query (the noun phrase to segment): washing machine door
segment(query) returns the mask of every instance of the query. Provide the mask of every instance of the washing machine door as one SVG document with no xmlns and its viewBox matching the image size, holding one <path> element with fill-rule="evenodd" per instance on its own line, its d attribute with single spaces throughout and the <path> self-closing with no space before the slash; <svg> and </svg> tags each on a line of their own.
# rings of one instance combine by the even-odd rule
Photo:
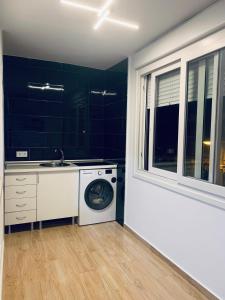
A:
<svg viewBox="0 0 225 300">
<path fill-rule="evenodd" d="M 102 179 L 98 179 L 93 181 L 87 186 L 87 187 L 85 191 L 85 201 L 88 206 L 92 209 L 97 210 L 102 210 L 108 207 L 111 203 L 113 201 L 114 193 L 113 189 L 111 185 L 107 180 Z"/>
</svg>

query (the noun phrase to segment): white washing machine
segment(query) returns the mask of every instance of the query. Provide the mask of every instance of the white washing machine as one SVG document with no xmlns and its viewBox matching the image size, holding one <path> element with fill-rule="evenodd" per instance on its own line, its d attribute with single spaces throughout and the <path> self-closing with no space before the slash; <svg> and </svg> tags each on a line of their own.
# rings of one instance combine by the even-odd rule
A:
<svg viewBox="0 0 225 300">
<path fill-rule="evenodd" d="M 85 225 L 105 222 L 112 221 L 116 219 L 116 197 L 117 175 L 117 171 L 116 166 L 106 166 L 106 168 L 92 169 L 86 169 L 80 170 L 80 180 L 79 203 L 79 210 L 78 225 Z"/>
</svg>

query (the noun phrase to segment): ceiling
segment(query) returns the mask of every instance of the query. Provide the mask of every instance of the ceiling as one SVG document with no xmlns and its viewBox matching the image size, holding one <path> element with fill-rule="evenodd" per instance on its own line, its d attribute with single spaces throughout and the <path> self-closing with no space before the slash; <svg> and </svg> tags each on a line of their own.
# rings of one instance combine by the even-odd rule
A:
<svg viewBox="0 0 225 300">
<path fill-rule="evenodd" d="M 140 49 L 166 32 L 192 16 L 216 1 L 213 0 L 114 0 L 111 9 L 111 16 L 127 21 L 139 24 L 140 28 L 138 31 L 130 30 L 126 28 L 107 22 L 97 31 L 93 30 L 93 25 L 96 23 L 97 17 L 95 13 L 74 8 L 63 4 L 58 0 L 0 0 L 1 23 L 0 25 L 4 32 L 4 54 L 68 63 L 103 69 L 110 67 Z M 106 0 L 76 0 L 76 2 L 87 4 L 97 7 L 103 6 Z"/>
</svg>

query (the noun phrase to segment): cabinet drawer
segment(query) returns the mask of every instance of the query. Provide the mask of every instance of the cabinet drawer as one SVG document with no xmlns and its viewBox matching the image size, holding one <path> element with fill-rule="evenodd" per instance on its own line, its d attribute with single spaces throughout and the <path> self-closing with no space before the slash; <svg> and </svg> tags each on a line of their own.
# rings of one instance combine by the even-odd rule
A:
<svg viewBox="0 0 225 300">
<path fill-rule="evenodd" d="M 29 198 L 36 197 L 36 185 L 26 185 L 24 186 L 11 186 L 5 187 L 5 200 L 12 199 Z"/>
<path fill-rule="evenodd" d="M 21 224 L 26 223 L 35 222 L 36 220 L 36 210 L 32 210 L 28 211 L 14 212 L 9 213 L 5 213 L 5 225 Z"/>
<path fill-rule="evenodd" d="M 21 199 L 13 199 L 6 201 L 5 202 L 5 211 L 6 213 L 11 212 L 15 212 L 27 210 L 36 210 L 36 198 L 23 198 Z"/>
<path fill-rule="evenodd" d="M 36 184 L 37 182 L 37 175 L 33 174 L 20 174 L 16 175 L 6 175 L 5 178 L 5 186 L 9 186 L 22 185 Z"/>
</svg>

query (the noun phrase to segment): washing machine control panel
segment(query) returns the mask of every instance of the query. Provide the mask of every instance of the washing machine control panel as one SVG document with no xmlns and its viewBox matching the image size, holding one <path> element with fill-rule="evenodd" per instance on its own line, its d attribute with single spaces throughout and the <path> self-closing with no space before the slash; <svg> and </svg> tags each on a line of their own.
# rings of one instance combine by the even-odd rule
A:
<svg viewBox="0 0 225 300">
<path fill-rule="evenodd" d="M 112 174 L 112 169 L 107 169 L 106 171 L 105 169 L 105 174 Z"/>
<path fill-rule="evenodd" d="M 112 174 L 112 169 L 107 169 L 105 170 L 99 170 L 98 173 L 99 176 L 105 174 Z"/>
</svg>

